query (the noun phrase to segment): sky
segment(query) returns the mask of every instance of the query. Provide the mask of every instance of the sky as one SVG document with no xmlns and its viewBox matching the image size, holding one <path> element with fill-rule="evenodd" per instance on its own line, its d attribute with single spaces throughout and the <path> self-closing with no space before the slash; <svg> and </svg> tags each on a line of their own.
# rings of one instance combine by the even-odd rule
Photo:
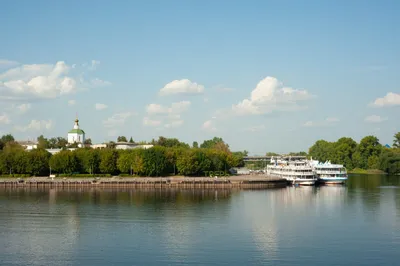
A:
<svg viewBox="0 0 400 266">
<path fill-rule="evenodd" d="M 81 127 L 94 144 L 114 140 L 121 135 L 131 137 L 136 141 L 148 141 L 159 136 L 175 137 L 189 144 L 218 136 L 223 138 L 233 150 L 246 150 L 254 156 L 272 152 L 306 151 L 318 139 L 334 141 L 342 137 L 351 137 L 357 141 L 368 135 L 376 135 L 383 144 L 392 144 L 394 134 L 400 130 L 400 29 L 400 1 L 378 1 L 208 1 L 102 1 L 15 1 L 3 0 L 0 13 L 0 134 L 12 133 L 18 140 L 36 139 L 41 134 L 47 137 L 66 136 L 78 115 Z"/>
</svg>

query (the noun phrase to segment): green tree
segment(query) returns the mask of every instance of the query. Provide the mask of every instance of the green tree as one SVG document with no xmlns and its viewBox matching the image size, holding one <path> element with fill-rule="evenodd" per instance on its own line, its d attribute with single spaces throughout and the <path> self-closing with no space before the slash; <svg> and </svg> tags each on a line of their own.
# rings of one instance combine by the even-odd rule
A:
<svg viewBox="0 0 400 266">
<path fill-rule="evenodd" d="M 57 137 L 57 142 L 56 146 L 58 146 L 55 148 L 63 148 L 67 147 L 68 143 L 67 139 L 66 139 L 62 137 Z"/>
<path fill-rule="evenodd" d="M 118 174 L 117 162 L 118 158 L 118 153 L 116 150 L 108 149 L 103 149 L 105 150 L 101 150 L 100 157 L 100 171 L 105 174 L 114 174 L 112 175 Z"/>
<path fill-rule="evenodd" d="M 355 153 L 357 146 L 357 144 L 353 139 L 344 137 L 338 140 L 334 145 L 334 158 L 332 158 L 333 162 L 336 163 L 342 164 L 350 170 L 354 168 L 353 155 Z"/>
<path fill-rule="evenodd" d="M 126 137 L 124 136 L 120 136 L 117 138 L 117 142 L 128 142 Z"/>
<path fill-rule="evenodd" d="M 42 135 L 40 135 L 37 139 L 38 144 L 38 148 L 47 149 L 49 148 L 49 140 Z"/>
<path fill-rule="evenodd" d="M 51 154 L 44 149 L 39 148 L 31 151 L 27 153 L 29 160 L 29 164 L 27 168 L 27 172 L 34 176 L 44 176 L 49 174 L 49 163 L 51 156 Z"/>
<path fill-rule="evenodd" d="M 52 171 L 53 172 L 61 174 L 72 174 L 78 172 L 80 166 L 77 158 L 75 152 L 74 152 L 67 150 L 63 150 L 58 153 L 51 156 L 49 163 Z"/>
<path fill-rule="evenodd" d="M 214 137 L 214 138 L 209 140 L 205 140 L 200 146 L 200 148 L 213 148 L 217 145 L 215 144 L 221 143 L 225 144 L 229 150 L 229 146 L 226 144 L 225 143 L 222 138 L 218 137 Z"/>
<path fill-rule="evenodd" d="M 268 152 L 267 151 L 266 156 L 279 156 L 281 155 L 273 152 Z"/>
<path fill-rule="evenodd" d="M 92 145 L 92 141 L 91 138 L 87 138 L 86 140 L 85 138 L 84 144 L 87 145 Z"/>
<path fill-rule="evenodd" d="M 320 161 L 324 162 L 329 160 L 333 157 L 334 149 L 334 144 L 330 142 L 328 142 L 324 140 L 318 140 L 309 150 L 309 155 L 314 158 Z"/>
<path fill-rule="evenodd" d="M 6 145 L 8 143 L 13 142 L 15 141 L 14 137 L 10 134 L 6 134 L 8 135 L 3 135 L 0 140 L 0 149 L 3 149 Z"/>
<path fill-rule="evenodd" d="M 393 147 L 396 148 L 400 148 L 400 132 L 399 132 L 395 134 L 394 137 Z"/>
<path fill-rule="evenodd" d="M 198 142 L 196 141 L 194 141 L 192 145 L 193 148 L 199 148 Z"/>
<path fill-rule="evenodd" d="M 130 137 L 129 143 L 134 143 L 134 141 L 132 137 Z"/>
<path fill-rule="evenodd" d="M 143 173 L 147 176 L 160 176 L 168 174 L 168 162 L 165 155 L 165 147 L 155 146 L 149 149 L 143 150 Z"/>
<path fill-rule="evenodd" d="M 364 169 L 367 169 L 369 165 L 368 160 L 371 156 L 379 157 L 382 150 L 382 147 L 377 137 L 373 136 L 367 136 L 362 139 L 357 147 L 356 151 L 357 153 L 357 159 L 358 161 L 356 167 Z M 359 153 L 359 158 L 358 156 Z"/>
</svg>

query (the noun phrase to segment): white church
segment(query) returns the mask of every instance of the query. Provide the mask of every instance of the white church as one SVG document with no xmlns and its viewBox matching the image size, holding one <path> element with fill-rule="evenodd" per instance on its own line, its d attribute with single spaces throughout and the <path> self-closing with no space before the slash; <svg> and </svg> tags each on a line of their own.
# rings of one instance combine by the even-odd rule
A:
<svg viewBox="0 0 400 266">
<path fill-rule="evenodd" d="M 80 147 L 82 147 L 85 141 L 85 132 L 81 129 L 79 127 L 79 122 L 78 118 L 76 118 L 75 123 L 73 129 L 68 132 L 68 143 L 71 144 L 78 143 Z"/>
</svg>

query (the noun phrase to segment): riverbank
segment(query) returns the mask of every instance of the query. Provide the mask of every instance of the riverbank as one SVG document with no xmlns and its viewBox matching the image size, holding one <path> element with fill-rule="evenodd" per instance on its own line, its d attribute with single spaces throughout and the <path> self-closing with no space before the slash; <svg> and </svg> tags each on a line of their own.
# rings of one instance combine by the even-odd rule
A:
<svg viewBox="0 0 400 266">
<path fill-rule="evenodd" d="M 165 187 L 191 187 L 206 188 L 217 187 L 230 188 L 234 187 L 243 188 L 264 188 L 285 187 L 287 183 L 284 179 L 266 176 L 242 175 L 244 176 L 234 176 L 214 178 L 208 177 L 185 177 L 181 176 L 167 177 L 138 177 L 134 178 L 130 177 L 116 177 L 106 178 L 102 177 L 92 178 L 61 178 L 35 177 L 20 179 L 22 178 L 4 178 L 0 179 L 0 186 L 41 186 L 64 187 L 72 186 L 99 187 L 156 187 L 160 188 Z"/>
<path fill-rule="evenodd" d="M 357 174 L 374 175 L 387 175 L 387 173 L 383 171 L 376 169 L 366 169 L 368 170 L 362 169 L 357 168 L 347 172 L 349 173 L 347 174 Z"/>
</svg>

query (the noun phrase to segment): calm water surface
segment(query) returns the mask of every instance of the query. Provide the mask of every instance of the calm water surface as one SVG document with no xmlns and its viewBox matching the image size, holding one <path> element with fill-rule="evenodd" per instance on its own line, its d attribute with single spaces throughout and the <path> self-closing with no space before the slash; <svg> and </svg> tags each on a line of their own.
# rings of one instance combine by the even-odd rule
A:
<svg viewBox="0 0 400 266">
<path fill-rule="evenodd" d="M 261 190 L 187 190 L 77 189 L 64 190 L 46 189 L 10 189 L 0 188 L 0 265 L 223 265 L 400 265 L 400 176 L 352 176 L 346 186 L 307 187 Z"/>
</svg>

